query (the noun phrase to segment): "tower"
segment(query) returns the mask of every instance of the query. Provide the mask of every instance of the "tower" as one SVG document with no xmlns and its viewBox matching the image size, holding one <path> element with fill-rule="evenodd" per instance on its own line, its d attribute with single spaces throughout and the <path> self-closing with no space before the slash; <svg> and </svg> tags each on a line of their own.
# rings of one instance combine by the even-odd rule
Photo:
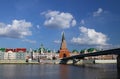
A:
<svg viewBox="0 0 120 79">
<path fill-rule="evenodd" d="M 59 54 L 59 58 L 69 57 L 70 55 L 70 53 L 68 49 L 67 48 L 66 42 L 65 39 L 64 33 L 63 31 L 62 37 L 61 46 L 60 47 Z"/>
<path fill-rule="evenodd" d="M 43 45 L 42 43 L 39 49 L 40 54 L 44 54 L 45 52 L 45 50 Z"/>
</svg>

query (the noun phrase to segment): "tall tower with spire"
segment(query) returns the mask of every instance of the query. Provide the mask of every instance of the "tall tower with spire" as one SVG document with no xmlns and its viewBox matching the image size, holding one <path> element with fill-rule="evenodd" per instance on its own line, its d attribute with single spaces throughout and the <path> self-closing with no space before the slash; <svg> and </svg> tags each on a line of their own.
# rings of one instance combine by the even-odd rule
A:
<svg viewBox="0 0 120 79">
<path fill-rule="evenodd" d="M 62 36 L 62 40 L 59 52 L 59 58 L 69 57 L 70 55 L 70 53 L 68 49 L 67 48 L 65 37 L 64 32 L 63 32 Z"/>
</svg>

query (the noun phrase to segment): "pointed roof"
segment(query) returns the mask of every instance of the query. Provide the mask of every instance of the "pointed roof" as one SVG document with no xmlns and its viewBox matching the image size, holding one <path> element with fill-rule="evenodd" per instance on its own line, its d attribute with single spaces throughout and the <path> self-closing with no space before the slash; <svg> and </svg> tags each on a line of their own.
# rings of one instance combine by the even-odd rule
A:
<svg viewBox="0 0 120 79">
<path fill-rule="evenodd" d="M 65 39 L 64 32 L 63 31 L 62 38 L 62 43 Z"/>
<path fill-rule="evenodd" d="M 60 49 L 67 49 L 65 38 L 64 31 L 62 35 L 62 40 Z"/>
</svg>

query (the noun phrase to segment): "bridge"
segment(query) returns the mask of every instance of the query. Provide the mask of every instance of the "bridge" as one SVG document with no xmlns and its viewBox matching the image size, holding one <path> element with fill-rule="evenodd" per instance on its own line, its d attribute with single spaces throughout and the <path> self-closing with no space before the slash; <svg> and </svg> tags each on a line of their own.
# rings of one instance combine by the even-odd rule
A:
<svg viewBox="0 0 120 79">
<path fill-rule="evenodd" d="M 80 61 L 80 60 L 85 58 L 86 57 L 94 56 L 107 55 L 114 55 L 112 54 L 117 55 L 118 55 L 117 58 L 117 66 L 120 70 L 120 48 L 115 48 L 117 49 L 112 49 L 108 50 L 100 51 L 92 53 L 82 54 L 69 57 L 66 57 L 60 60 L 62 61 L 59 63 L 64 64 L 66 64 L 69 60 L 73 60 L 73 64 L 74 64 L 78 61 Z"/>
</svg>

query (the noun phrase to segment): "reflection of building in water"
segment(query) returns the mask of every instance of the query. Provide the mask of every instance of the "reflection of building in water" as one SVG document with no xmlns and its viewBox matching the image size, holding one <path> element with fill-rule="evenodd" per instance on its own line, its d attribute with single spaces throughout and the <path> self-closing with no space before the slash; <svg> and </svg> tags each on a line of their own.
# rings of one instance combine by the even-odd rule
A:
<svg viewBox="0 0 120 79">
<path fill-rule="evenodd" d="M 69 76 L 69 71 L 70 73 L 68 66 L 66 65 L 60 65 L 60 71 L 59 69 L 60 73 L 60 79 L 70 79 Z"/>
<path fill-rule="evenodd" d="M 66 42 L 65 39 L 64 32 L 62 35 L 62 40 L 59 52 L 59 58 L 68 57 L 70 56 L 70 53 L 68 49 L 67 48 Z"/>
</svg>

